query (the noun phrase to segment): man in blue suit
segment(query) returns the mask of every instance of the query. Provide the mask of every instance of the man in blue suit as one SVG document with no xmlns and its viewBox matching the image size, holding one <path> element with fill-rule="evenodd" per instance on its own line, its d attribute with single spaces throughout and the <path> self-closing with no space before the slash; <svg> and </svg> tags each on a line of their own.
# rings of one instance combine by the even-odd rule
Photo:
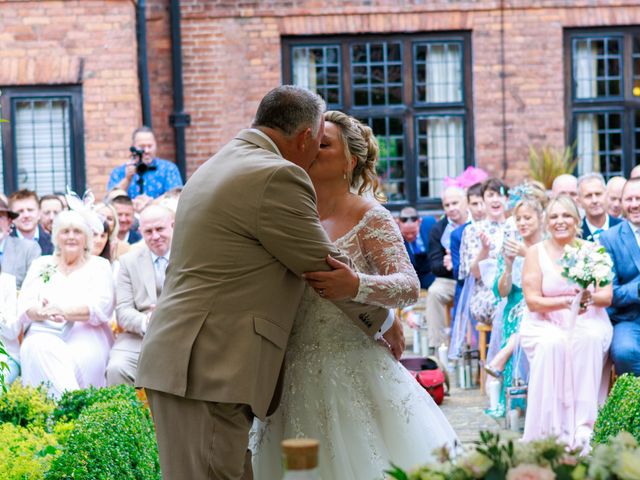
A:
<svg viewBox="0 0 640 480">
<path fill-rule="evenodd" d="M 401 211 L 397 220 L 404 242 L 409 257 L 419 279 L 420 283 L 422 289 L 428 289 L 435 278 L 431 270 L 428 255 L 428 238 L 430 230 L 436 222 L 435 218 L 431 217 L 427 217 L 421 218 L 414 207 L 405 207 Z"/>
<path fill-rule="evenodd" d="M 614 266 L 613 291 L 613 300 L 608 312 L 611 320 L 614 325 L 614 333 L 611 348 L 611 354 L 618 375 L 628 372 L 640 377 L 640 178 L 628 180 L 624 187 L 622 197 L 622 206 L 627 222 L 623 222 L 600 235 L 599 241 L 605 248 L 612 258 Z"/>
<path fill-rule="evenodd" d="M 578 200 L 585 213 L 582 223 L 582 238 L 591 241 L 597 241 L 598 237 L 605 231 L 623 221 L 608 214 L 607 193 L 605 182 L 601 174 L 595 173 L 590 173 L 580 177 L 578 181 Z"/>
</svg>

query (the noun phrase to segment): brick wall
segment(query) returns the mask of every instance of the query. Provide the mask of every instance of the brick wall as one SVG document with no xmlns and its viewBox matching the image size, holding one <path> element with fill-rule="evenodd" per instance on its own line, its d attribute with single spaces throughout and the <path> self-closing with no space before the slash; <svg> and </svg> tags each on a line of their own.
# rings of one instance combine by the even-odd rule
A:
<svg viewBox="0 0 640 480">
<path fill-rule="evenodd" d="M 257 104 L 265 92 L 281 83 L 281 36 L 286 35 L 472 31 L 472 91 L 474 107 L 474 147 L 476 164 L 501 176 L 507 163 L 506 177 L 511 183 L 526 174 L 528 146 L 547 144 L 562 148 L 566 138 L 562 28 L 575 27 L 640 24 L 638 0 L 505 0 L 501 17 L 500 0 L 370 0 L 366 1 L 317 0 L 181 0 L 185 98 L 185 108 L 193 120 L 187 131 L 187 173 L 191 173 L 242 128 L 250 124 Z M 82 84 L 83 90 L 87 181 L 100 197 L 112 168 L 124 161 L 131 131 L 141 122 L 136 60 L 135 3 L 128 0 L 0 1 L 0 86 L 17 85 Z M 170 0 L 147 0 L 147 17 L 152 113 L 161 157 L 174 159 L 174 133 L 167 120 L 173 108 L 171 72 L 171 45 L 168 10 Z M 501 28 L 504 25 L 505 69 L 504 119 L 500 60 Z"/>
<path fill-rule="evenodd" d="M 108 177 L 113 166 L 121 163 L 126 159 L 132 131 L 139 122 L 140 114 L 136 60 L 135 11 L 131 1 L 106 1 L 82 0 L 76 1 L 0 2 L 0 86 L 74 84 L 81 84 L 83 93 L 84 138 L 87 182 L 99 198 L 104 194 Z"/>
<path fill-rule="evenodd" d="M 499 1 L 416 0 L 401 2 L 386 0 L 359 2 L 303 0 L 224 0 L 213 1 L 182 0 L 182 21 L 185 70 L 186 109 L 192 114 L 193 124 L 187 131 L 188 167 L 189 172 L 215 152 L 239 130 L 249 124 L 258 102 L 264 93 L 281 82 L 281 36 L 391 32 L 472 31 L 475 157 L 477 164 L 492 173 L 502 175 L 507 164 L 506 179 L 513 183 L 526 175 L 529 145 L 549 144 L 561 148 L 565 142 L 563 28 L 578 26 L 628 25 L 640 23 L 640 9 L 635 1 L 574 0 L 506 0 L 502 23 Z M 502 112 L 501 66 L 500 61 L 501 23 L 504 27 L 505 63 L 505 119 Z M 506 124 L 506 145 L 503 139 Z"/>
</svg>

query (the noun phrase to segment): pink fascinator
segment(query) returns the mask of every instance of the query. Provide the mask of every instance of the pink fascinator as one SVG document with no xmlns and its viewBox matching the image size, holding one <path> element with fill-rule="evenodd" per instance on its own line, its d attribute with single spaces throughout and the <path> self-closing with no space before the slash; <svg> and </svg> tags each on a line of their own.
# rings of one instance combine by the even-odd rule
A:
<svg viewBox="0 0 640 480">
<path fill-rule="evenodd" d="M 449 187 L 453 186 L 465 189 L 475 184 L 486 180 L 489 176 L 484 170 L 471 166 L 469 166 L 463 173 L 453 178 L 449 177 L 445 177 L 444 182 L 445 186 Z"/>
</svg>

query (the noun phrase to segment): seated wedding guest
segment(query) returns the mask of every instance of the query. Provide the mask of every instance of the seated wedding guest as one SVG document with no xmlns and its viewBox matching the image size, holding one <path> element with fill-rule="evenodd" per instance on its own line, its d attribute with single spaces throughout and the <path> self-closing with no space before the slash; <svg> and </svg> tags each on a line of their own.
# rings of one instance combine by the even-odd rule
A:
<svg viewBox="0 0 640 480">
<path fill-rule="evenodd" d="M 8 355 L 0 354 L 0 360 L 6 364 L 7 368 L 4 373 L 5 377 L 5 383 L 8 387 L 20 375 L 19 354 L 19 336 L 21 332 L 21 326 L 17 319 L 17 298 L 16 277 L 0 270 L 0 338 Z"/>
<path fill-rule="evenodd" d="M 141 206 L 146 204 L 150 200 L 158 197 L 172 188 L 182 186 L 183 182 L 176 164 L 156 157 L 157 149 L 157 144 L 155 136 L 151 128 L 145 126 L 135 129 L 132 135 L 132 146 L 143 153 L 140 157 L 128 151 L 128 161 L 112 171 L 108 184 L 107 190 L 118 188 L 126 191 L 128 196 L 133 200 L 139 197 L 146 197 L 145 201 L 140 203 Z"/>
<path fill-rule="evenodd" d="M 640 177 L 640 165 L 637 165 L 631 170 L 629 178 L 631 179 Z"/>
<path fill-rule="evenodd" d="M 110 203 L 116 210 L 119 224 L 118 239 L 129 244 L 135 244 L 142 238 L 138 230 L 133 227 L 135 219 L 135 210 L 132 200 L 127 196 L 117 196 L 110 201 Z"/>
<path fill-rule="evenodd" d="M 471 315 L 476 322 L 491 324 L 493 314 L 497 301 L 492 292 L 492 286 L 485 285 L 481 275 L 480 262 L 488 258 L 496 259 L 503 244 L 503 239 L 513 234 L 516 229 L 510 222 L 506 222 L 505 210 L 508 190 L 503 182 L 495 178 L 490 178 L 482 183 L 482 194 L 486 210 L 486 219 L 470 224 L 464 231 L 461 244 L 459 278 L 464 279 L 469 275 L 473 276 L 475 281 L 471 293 L 469 307 Z"/>
<path fill-rule="evenodd" d="M 397 220 L 409 258 L 417 274 L 420 281 L 420 287 L 427 290 L 435 279 L 435 277 L 431 271 L 427 251 L 429 231 L 436 222 L 434 217 L 429 217 L 421 218 L 414 207 L 406 207 L 401 210 Z"/>
<path fill-rule="evenodd" d="M 469 187 L 466 192 L 468 209 L 471 217 L 470 221 L 455 229 L 451 236 L 451 251 L 452 267 L 455 278 L 461 286 L 464 280 L 459 280 L 460 249 L 463 233 L 466 227 L 472 223 L 481 221 L 485 218 L 486 212 L 484 202 L 482 195 L 482 183 L 477 183 Z"/>
<path fill-rule="evenodd" d="M 613 300 L 608 312 L 614 327 L 613 341 L 611 347 L 611 356 L 615 365 L 616 374 L 631 373 L 640 377 L 640 222 L 640 178 L 635 178 L 627 181 L 622 194 L 622 204 L 623 212 L 628 221 L 622 223 L 602 234 L 599 239 L 600 244 L 607 250 L 613 261 Z"/>
<path fill-rule="evenodd" d="M 50 255 L 53 251 L 53 246 L 51 241 L 51 237 L 39 224 L 40 212 L 38 195 L 34 192 L 26 189 L 22 189 L 15 192 L 9 196 L 9 208 L 20 215 L 14 221 L 14 229 L 12 236 L 29 240 L 34 240 L 40 247 L 43 255 Z"/>
<path fill-rule="evenodd" d="M 431 272 L 437 277 L 429 288 L 429 292 L 426 301 L 426 319 L 428 330 L 429 347 L 435 350 L 444 343 L 448 343 L 448 336 L 446 330 L 446 311 L 455 294 L 456 282 L 453 277 L 453 268 L 451 256 L 451 236 L 453 231 L 467 222 L 469 214 L 464 190 L 458 187 L 448 187 L 443 191 L 442 202 L 445 216 L 431 228 L 428 238 L 428 255 Z"/>
<path fill-rule="evenodd" d="M 582 223 L 582 238 L 589 241 L 597 241 L 600 234 L 621 222 L 621 219 L 611 216 L 607 212 L 607 198 L 606 187 L 603 176 L 597 173 L 589 173 L 581 176 L 578 181 L 578 188 L 579 192 L 578 201 L 585 213 Z"/>
<path fill-rule="evenodd" d="M 51 231 L 53 220 L 61 211 L 65 209 L 65 206 L 57 195 L 54 194 L 50 195 L 45 195 L 41 197 L 39 202 L 40 210 L 40 215 L 39 222 L 41 226 L 47 234 L 51 235 Z"/>
<path fill-rule="evenodd" d="M 577 179 L 574 175 L 566 174 L 561 174 L 555 178 L 552 184 L 552 190 L 551 195 L 553 199 L 561 195 L 567 195 L 571 197 L 574 201 L 577 201 L 578 195 L 578 183 Z"/>
<path fill-rule="evenodd" d="M 133 251 L 120 258 L 120 268 L 116 284 L 116 315 L 118 324 L 123 331 L 118 334 L 110 354 L 106 375 L 108 385 L 125 384 L 133 385 L 143 338 L 164 283 L 165 271 L 169 258 L 174 222 L 174 212 L 164 206 L 151 205 L 141 212 L 140 225 L 145 247 Z"/>
<path fill-rule="evenodd" d="M 537 243 L 542 239 L 544 210 L 546 203 L 546 197 L 545 192 L 528 183 L 511 190 L 510 194 L 517 194 L 517 201 L 513 210 L 513 215 L 516 227 L 522 241 L 517 240 L 513 237 L 506 238 L 501 252 L 498 258 L 496 278 L 493 286 L 494 296 L 501 298 L 506 298 L 507 302 L 502 313 L 502 321 L 498 322 L 501 326 L 500 339 L 499 351 L 485 367 L 486 372 L 495 377 L 503 378 L 498 404 L 495 408 L 487 410 L 488 415 L 499 417 L 506 416 L 506 391 L 512 384 L 514 369 L 512 354 L 518 344 L 518 333 L 525 305 L 523 301 L 522 284 L 522 269 L 524 258 L 529 247 Z"/>
<path fill-rule="evenodd" d="M 18 316 L 26 332 L 20 351 L 23 384 L 35 386 L 45 383 L 51 395 L 59 399 L 63 392 L 91 386 L 105 387 L 105 371 L 113 336 L 109 324 L 115 301 L 113 280 L 110 263 L 103 258 L 91 255 L 93 233 L 90 224 L 94 223 L 88 215 L 69 210 L 61 212 L 53 222 L 53 238 L 55 253 L 51 256 L 40 257 L 32 263 L 18 298 Z"/>
<path fill-rule="evenodd" d="M 561 196 L 551 200 L 546 210 L 545 226 L 550 238 L 539 243 L 527 251 L 523 271 L 523 290 L 528 310 L 523 318 L 520 331 L 520 342 L 530 364 L 527 407 L 523 440 L 530 441 L 554 435 L 573 448 L 579 448 L 587 452 L 600 401 L 604 400 L 609 377 L 602 374 L 613 332 L 606 309 L 611 304 L 612 292 L 611 285 L 585 290 L 581 297 L 577 318 L 573 317 L 571 307 L 579 289 L 562 275 L 562 268 L 559 264 L 566 245 L 579 243 L 580 218 L 576 203 L 568 196 Z"/>
<path fill-rule="evenodd" d="M 13 275 L 16 279 L 16 285 L 19 290 L 33 260 L 40 256 L 41 252 L 40 246 L 35 242 L 10 236 L 12 221 L 18 217 L 17 213 L 10 210 L 6 202 L 0 198 L 0 271 Z"/>
<path fill-rule="evenodd" d="M 95 212 L 108 224 L 110 252 L 111 261 L 115 261 L 122 255 L 126 253 L 131 249 L 131 245 L 125 241 L 121 241 L 118 237 L 119 229 L 119 224 L 117 212 L 111 204 L 107 203 L 99 203 L 94 206 Z"/>
<path fill-rule="evenodd" d="M 610 216 L 618 218 L 622 216 L 622 208 L 621 204 L 622 190 L 626 182 L 625 178 L 621 176 L 617 176 L 609 179 L 606 186 L 607 190 L 608 204 L 608 213 Z"/>
</svg>

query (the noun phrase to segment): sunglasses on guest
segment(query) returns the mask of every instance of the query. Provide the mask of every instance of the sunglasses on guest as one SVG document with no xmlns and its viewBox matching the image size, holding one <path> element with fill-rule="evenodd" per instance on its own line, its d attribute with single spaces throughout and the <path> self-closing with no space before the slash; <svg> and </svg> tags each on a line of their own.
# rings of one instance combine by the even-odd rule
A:
<svg viewBox="0 0 640 480">
<path fill-rule="evenodd" d="M 398 218 L 401 223 L 408 223 L 406 222 L 412 223 L 417 222 L 419 218 L 418 216 L 402 216 Z"/>
</svg>

